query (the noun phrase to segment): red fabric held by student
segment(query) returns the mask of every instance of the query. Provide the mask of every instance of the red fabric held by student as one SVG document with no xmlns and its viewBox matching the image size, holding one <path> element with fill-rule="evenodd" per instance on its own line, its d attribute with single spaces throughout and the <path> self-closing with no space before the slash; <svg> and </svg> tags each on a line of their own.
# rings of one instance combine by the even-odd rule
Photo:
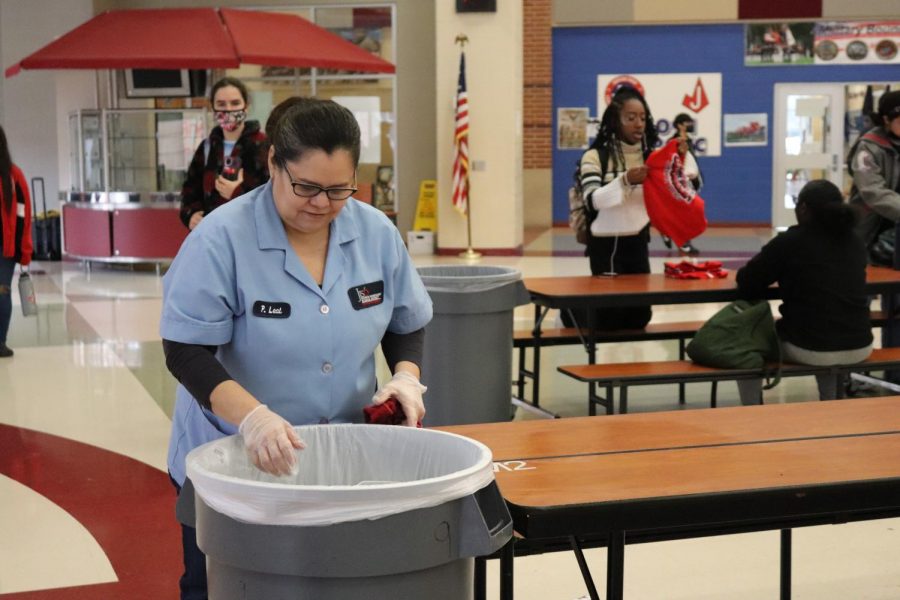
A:
<svg viewBox="0 0 900 600">
<path fill-rule="evenodd" d="M 672 239 L 679 247 L 703 233 L 707 226 L 703 201 L 684 172 L 683 156 L 678 152 L 678 139 L 673 139 L 661 148 L 650 154 L 645 163 L 648 168 L 648 174 L 643 184 L 644 197 L 647 212 L 653 226 L 662 234 Z"/>
</svg>

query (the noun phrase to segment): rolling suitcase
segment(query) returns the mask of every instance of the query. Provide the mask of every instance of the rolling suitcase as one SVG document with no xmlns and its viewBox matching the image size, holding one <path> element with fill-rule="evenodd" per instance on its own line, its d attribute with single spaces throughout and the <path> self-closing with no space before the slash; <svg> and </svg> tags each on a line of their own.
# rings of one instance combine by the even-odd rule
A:
<svg viewBox="0 0 900 600">
<path fill-rule="evenodd" d="M 43 177 L 32 177 L 31 182 L 32 204 L 33 204 L 32 221 L 33 259 L 43 261 L 52 261 L 61 260 L 61 229 L 59 213 L 55 211 L 47 211 L 44 182 Z M 43 213 L 38 213 L 36 208 L 37 194 L 36 183 L 40 183 L 41 196 L 43 209 Z"/>
</svg>

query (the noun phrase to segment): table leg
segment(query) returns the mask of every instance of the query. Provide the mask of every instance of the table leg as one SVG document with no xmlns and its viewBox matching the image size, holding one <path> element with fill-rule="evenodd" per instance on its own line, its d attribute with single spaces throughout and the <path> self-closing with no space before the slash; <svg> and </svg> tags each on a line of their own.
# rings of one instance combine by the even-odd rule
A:
<svg viewBox="0 0 900 600">
<path fill-rule="evenodd" d="M 589 364 L 596 364 L 596 341 L 595 329 L 596 325 L 595 312 L 593 308 L 589 307 L 587 311 L 587 347 Z"/>
<path fill-rule="evenodd" d="M 608 555 L 607 580 L 607 600 L 622 600 L 624 592 L 624 555 L 625 535 L 625 531 L 610 531 L 609 536 L 607 549 Z"/>
<path fill-rule="evenodd" d="M 597 388 L 597 384 L 594 382 L 590 382 L 592 383 L 588 383 L 588 402 L 589 416 L 596 416 L 596 403 L 599 398 L 599 394 L 596 392 Z"/>
<path fill-rule="evenodd" d="M 476 557 L 474 564 L 474 600 L 486 600 L 486 559 L 483 557 Z"/>
<path fill-rule="evenodd" d="M 603 406 L 607 414 L 614 414 L 614 385 L 611 383 L 605 385 L 604 388 L 606 396 L 602 398 L 597 390 L 600 389 L 598 382 L 588 382 L 588 402 L 589 416 L 596 416 L 596 406 L 599 404 Z"/>
<path fill-rule="evenodd" d="M 791 596 L 791 573 L 792 533 L 792 529 L 782 529 L 780 533 L 780 560 L 781 564 L 780 581 L 780 600 L 790 600 Z"/>
<path fill-rule="evenodd" d="M 513 595 L 514 573 L 513 571 L 515 538 L 514 537 L 501 549 L 500 564 L 500 600 L 513 600 Z"/>
<path fill-rule="evenodd" d="M 570 536 L 570 543 L 574 552 L 591 600 L 600 600 L 598 593 L 588 566 L 581 547 L 576 536 Z"/>
<path fill-rule="evenodd" d="M 540 371 L 541 366 L 540 362 L 541 346 L 541 333 L 542 323 L 549 309 L 535 305 L 535 325 L 532 333 L 533 337 L 533 352 L 532 371 L 531 375 L 532 379 L 532 403 L 535 407 L 539 407 Z"/>
</svg>

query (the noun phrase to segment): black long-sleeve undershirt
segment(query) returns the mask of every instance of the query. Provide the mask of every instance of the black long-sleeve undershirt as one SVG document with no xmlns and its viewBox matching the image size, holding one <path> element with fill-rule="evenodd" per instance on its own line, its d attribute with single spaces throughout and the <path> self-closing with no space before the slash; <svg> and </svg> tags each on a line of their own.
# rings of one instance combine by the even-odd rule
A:
<svg viewBox="0 0 900 600">
<path fill-rule="evenodd" d="M 211 409 L 210 393 L 221 383 L 233 379 L 215 355 L 217 347 L 182 343 L 163 338 L 163 347 L 166 359 L 166 366 L 173 375 L 204 408 Z M 394 372 L 397 362 L 408 361 L 421 366 L 424 342 L 424 328 L 407 334 L 401 334 L 386 332 L 381 341 L 382 350 L 390 369 Z"/>
</svg>

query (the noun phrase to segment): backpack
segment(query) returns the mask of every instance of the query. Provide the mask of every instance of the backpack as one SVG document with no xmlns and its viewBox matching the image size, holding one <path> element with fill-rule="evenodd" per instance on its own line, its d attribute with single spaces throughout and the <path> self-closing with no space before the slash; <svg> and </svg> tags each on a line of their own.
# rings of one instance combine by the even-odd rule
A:
<svg viewBox="0 0 900 600">
<path fill-rule="evenodd" d="M 761 369 L 769 362 L 777 362 L 779 366 L 771 378 L 767 378 L 767 382 L 764 389 L 772 389 L 780 380 L 781 349 L 769 303 L 764 300 L 753 301 L 739 300 L 729 304 L 714 315 L 702 325 L 686 348 L 687 355 L 696 363 L 710 367 L 744 369 Z"/>
<path fill-rule="evenodd" d="M 576 164 L 573 176 L 573 184 L 568 191 L 569 213 L 569 226 L 575 232 L 575 236 L 578 243 L 586 245 L 590 236 L 590 225 L 598 214 L 589 203 L 584 202 L 583 189 L 581 185 L 580 164 L 580 159 Z M 605 177 L 609 155 L 607 148 L 599 148 L 598 152 L 600 156 L 601 177 Z"/>
<path fill-rule="evenodd" d="M 889 226 L 878 234 L 878 235 L 870 244 L 868 250 L 870 263 L 876 265 L 894 268 L 895 246 L 895 227 L 885 220 Z"/>
</svg>

